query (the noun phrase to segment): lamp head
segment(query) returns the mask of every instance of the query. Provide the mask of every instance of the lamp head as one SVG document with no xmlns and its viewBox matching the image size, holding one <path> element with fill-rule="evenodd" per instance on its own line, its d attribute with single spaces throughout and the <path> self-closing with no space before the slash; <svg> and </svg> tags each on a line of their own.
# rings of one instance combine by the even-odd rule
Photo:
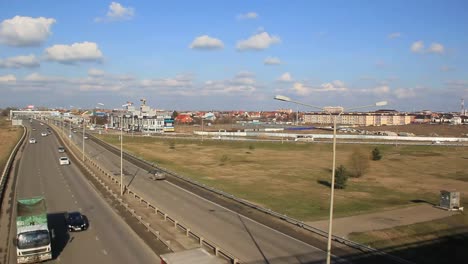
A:
<svg viewBox="0 0 468 264">
<path fill-rule="evenodd" d="M 281 95 L 277 95 L 273 98 L 276 100 L 284 101 L 289 102 L 292 100 L 288 97 Z"/>
<path fill-rule="evenodd" d="M 375 103 L 375 106 L 383 106 L 387 105 L 387 101 L 382 101 Z"/>
</svg>

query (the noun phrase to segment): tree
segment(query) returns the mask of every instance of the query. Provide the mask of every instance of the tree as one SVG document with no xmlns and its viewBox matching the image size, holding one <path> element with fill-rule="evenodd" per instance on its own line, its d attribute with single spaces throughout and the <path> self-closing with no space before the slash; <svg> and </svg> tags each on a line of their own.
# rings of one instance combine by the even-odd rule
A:
<svg viewBox="0 0 468 264">
<path fill-rule="evenodd" d="M 340 165 L 335 171 L 335 189 L 343 189 L 347 186 L 346 185 L 348 178 L 348 174 L 344 166 L 342 165 Z"/>
<path fill-rule="evenodd" d="M 381 159 L 382 157 L 382 155 L 379 149 L 378 148 L 374 148 L 372 152 L 372 160 L 376 161 Z"/>
<path fill-rule="evenodd" d="M 176 111 L 173 111 L 172 115 L 172 119 L 176 119 L 176 117 L 180 114 Z"/>
<path fill-rule="evenodd" d="M 353 177 L 360 177 L 364 175 L 367 171 L 369 167 L 369 158 L 366 154 L 361 151 L 357 150 L 355 150 L 352 154 L 350 160 L 350 165 L 351 171 L 350 176 Z"/>
</svg>

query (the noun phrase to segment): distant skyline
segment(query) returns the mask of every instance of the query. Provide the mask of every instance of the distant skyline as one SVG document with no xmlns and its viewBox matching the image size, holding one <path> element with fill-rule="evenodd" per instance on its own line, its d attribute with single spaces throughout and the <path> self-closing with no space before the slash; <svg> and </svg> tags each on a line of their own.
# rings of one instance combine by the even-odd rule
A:
<svg viewBox="0 0 468 264">
<path fill-rule="evenodd" d="M 462 97 L 468 102 L 468 32 L 467 1 L 303 1 L 123 1 L 14 1 L 0 0 L 0 107 L 29 105 L 67 108 L 73 107 L 93 108 L 101 102 L 107 108 L 119 108 L 128 101 L 139 105 L 140 98 L 145 98 L 151 107 L 168 110 L 241 110 L 264 111 L 286 108 L 307 111 L 311 109 L 273 100 L 274 95 L 281 94 L 311 105 L 353 107 L 386 100 L 390 103 L 384 108 L 405 111 L 459 111 Z"/>
</svg>

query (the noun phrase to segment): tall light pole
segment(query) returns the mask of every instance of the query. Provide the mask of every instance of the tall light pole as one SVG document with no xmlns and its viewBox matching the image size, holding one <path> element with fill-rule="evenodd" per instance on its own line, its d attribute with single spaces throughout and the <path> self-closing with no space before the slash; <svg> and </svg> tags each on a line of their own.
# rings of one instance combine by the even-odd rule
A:
<svg viewBox="0 0 468 264">
<path fill-rule="evenodd" d="M 123 177 L 123 126 L 121 126 L 120 141 L 120 151 L 121 149 L 120 158 L 120 172 L 121 180 L 120 178 L 121 186 L 121 195 L 122 197 L 124 192 Z M 123 119 L 123 115 L 122 117 L 121 121 Z"/>
<path fill-rule="evenodd" d="M 121 196 L 123 196 L 124 192 L 123 173 L 123 122 L 124 116 L 123 111 L 122 113 L 119 124 L 121 132 L 120 133 L 120 173 L 121 192 Z M 131 104 L 128 103 L 123 105 L 121 106 L 123 107 L 127 107 Z"/>
<path fill-rule="evenodd" d="M 288 97 L 280 95 L 278 95 L 273 98 L 277 100 L 294 103 L 300 105 L 306 106 L 312 108 L 319 109 L 329 114 L 333 117 L 333 150 L 331 184 L 330 204 L 329 217 L 328 233 L 327 244 L 327 258 L 326 263 L 330 264 L 331 258 L 331 243 L 332 233 L 333 219 L 334 197 L 335 176 L 336 158 L 336 134 L 337 118 L 344 113 L 344 108 L 340 106 L 330 107 L 320 107 L 292 100 Z M 350 108 L 346 110 L 353 110 L 357 109 L 370 107 L 375 106 L 383 106 L 387 104 L 386 100 L 370 105 Z"/>
<path fill-rule="evenodd" d="M 88 111 L 85 111 L 85 112 L 81 114 L 82 118 L 83 131 L 82 134 L 82 159 L 84 163 L 85 160 L 85 129 L 86 125 L 85 122 L 84 115 L 88 113 Z"/>
</svg>

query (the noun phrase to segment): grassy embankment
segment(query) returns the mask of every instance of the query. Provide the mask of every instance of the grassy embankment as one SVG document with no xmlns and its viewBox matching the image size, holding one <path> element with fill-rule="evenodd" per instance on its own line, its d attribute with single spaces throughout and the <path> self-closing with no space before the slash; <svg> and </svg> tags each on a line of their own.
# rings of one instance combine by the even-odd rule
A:
<svg viewBox="0 0 468 264">
<path fill-rule="evenodd" d="M 11 122 L 4 117 L 0 117 L 0 173 L 3 173 L 3 170 L 12 150 L 17 143 L 20 138 L 22 134 L 22 129 L 19 127 L 15 127 L 11 126 Z"/>
</svg>

